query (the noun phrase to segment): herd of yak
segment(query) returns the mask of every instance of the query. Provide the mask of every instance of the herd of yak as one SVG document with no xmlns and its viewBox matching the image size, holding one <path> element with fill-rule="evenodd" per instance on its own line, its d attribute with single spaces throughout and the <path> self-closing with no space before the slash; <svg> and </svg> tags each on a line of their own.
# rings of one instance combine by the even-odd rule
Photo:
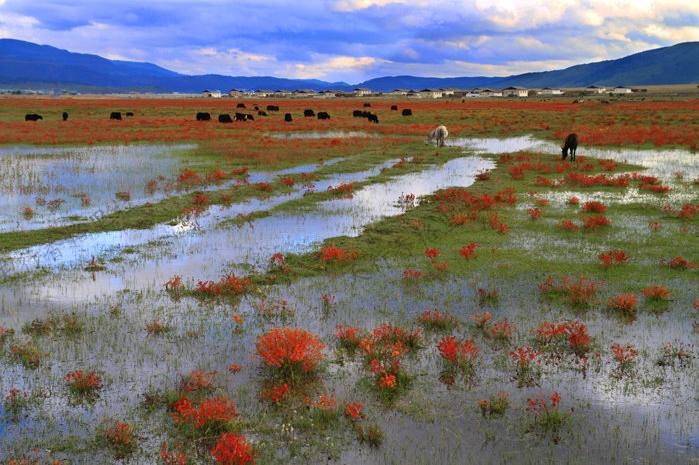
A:
<svg viewBox="0 0 699 465">
<path fill-rule="evenodd" d="M 570 160 L 575 162 L 578 139 L 576 134 L 571 133 L 566 138 L 562 147 L 562 160 L 566 159 L 570 150 Z M 251 121 L 255 119 L 252 113 L 235 112 L 233 117 L 228 113 L 218 114 L 218 123 L 231 123 L 235 121 Z M 443 146 L 448 133 L 446 126 L 440 125 L 428 134 L 427 141 L 436 140 L 438 146 Z M 378 115 L 368 110 L 353 110 L 353 118 L 364 118 L 373 123 L 379 123 Z M 329 113 L 322 111 L 316 112 L 312 109 L 304 109 L 303 117 L 316 117 L 321 120 L 331 119 Z M 254 109 L 259 116 L 268 116 L 268 112 L 279 112 L 279 105 L 267 105 L 266 110 L 262 110 L 255 104 Z M 197 121 L 211 121 L 211 114 L 207 112 L 197 112 L 195 116 Z M 44 119 L 41 115 L 34 113 L 27 113 L 24 121 L 36 121 Z M 122 112 L 110 112 L 109 120 L 122 120 Z M 287 123 L 293 121 L 292 113 L 284 113 L 284 119 Z M 406 107 L 402 112 L 402 116 L 412 116 L 412 110 Z M 66 121 L 69 116 L 67 112 L 62 112 L 62 120 Z M 242 109 L 246 108 L 244 103 L 238 103 L 236 109 Z M 134 117 L 133 112 L 125 112 L 123 116 Z M 391 111 L 398 111 L 398 105 L 391 105 Z M 364 108 L 371 107 L 371 103 L 364 103 Z"/>
</svg>

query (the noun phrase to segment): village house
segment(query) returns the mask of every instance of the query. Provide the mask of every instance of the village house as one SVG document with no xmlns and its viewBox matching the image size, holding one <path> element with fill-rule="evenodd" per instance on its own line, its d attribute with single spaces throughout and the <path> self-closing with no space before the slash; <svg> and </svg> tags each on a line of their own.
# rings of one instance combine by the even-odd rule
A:
<svg viewBox="0 0 699 465">
<path fill-rule="evenodd" d="M 517 86 L 510 86 L 502 90 L 502 95 L 506 97 L 528 97 L 528 90 L 525 88 Z"/>
<path fill-rule="evenodd" d="M 209 98 L 221 98 L 222 96 L 222 92 L 218 90 L 204 90 L 202 94 L 206 97 Z"/>
<path fill-rule="evenodd" d="M 611 90 L 612 95 L 613 94 L 628 94 L 632 93 L 632 89 L 627 87 L 622 86 L 618 86 Z"/>
<path fill-rule="evenodd" d="M 537 90 L 537 95 L 563 95 L 564 93 L 563 91 L 559 89 L 555 89 L 547 87 L 545 87 L 538 91 Z"/>
<path fill-rule="evenodd" d="M 372 91 L 366 88 L 355 88 L 353 91 L 353 96 L 357 97 L 361 97 L 371 95 Z"/>
<path fill-rule="evenodd" d="M 601 94 L 606 92 L 607 91 L 606 87 L 600 87 L 593 85 L 589 86 L 585 88 L 585 93 L 592 94 Z"/>
</svg>

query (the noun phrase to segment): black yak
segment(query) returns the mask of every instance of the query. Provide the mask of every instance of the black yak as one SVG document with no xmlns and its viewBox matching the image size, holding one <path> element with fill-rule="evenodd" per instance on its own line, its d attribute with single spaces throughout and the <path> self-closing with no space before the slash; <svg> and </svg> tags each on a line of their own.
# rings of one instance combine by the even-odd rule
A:
<svg viewBox="0 0 699 465">
<path fill-rule="evenodd" d="M 396 105 L 392 105 L 390 108 L 391 111 L 396 111 L 398 110 L 398 106 Z"/>
<path fill-rule="evenodd" d="M 279 111 L 279 106 L 275 105 L 267 105 L 266 110 L 269 111 Z"/>
<path fill-rule="evenodd" d="M 111 120 L 122 120 L 122 117 L 121 112 L 111 112 L 109 118 Z"/>
<path fill-rule="evenodd" d="M 402 112 L 402 116 L 411 116 L 412 114 L 412 110 L 410 109 L 403 109 Z"/>
<path fill-rule="evenodd" d="M 330 119 L 330 115 L 326 112 L 318 112 L 317 114 L 317 118 L 320 119 L 324 120 L 326 119 Z"/>
<path fill-rule="evenodd" d="M 41 115 L 32 113 L 33 114 L 26 114 L 25 117 L 25 121 L 33 121 L 42 120 L 43 118 Z"/>
<path fill-rule="evenodd" d="M 576 151 L 578 144 L 578 139 L 576 133 L 570 133 L 566 138 L 562 147 L 561 145 L 562 153 L 562 160 L 566 159 L 568 155 L 568 151 L 570 150 L 570 154 L 571 156 L 570 160 L 575 162 L 576 156 Z"/>
<path fill-rule="evenodd" d="M 219 113 L 218 118 L 219 123 L 232 123 L 233 121 L 230 115 L 231 114 L 220 114 Z"/>
<path fill-rule="evenodd" d="M 62 119 L 63 121 L 67 121 L 69 116 L 68 112 L 63 112 L 62 115 Z"/>
<path fill-rule="evenodd" d="M 293 119 L 291 113 L 285 113 L 284 118 L 285 121 L 287 122 L 291 122 Z"/>
<path fill-rule="evenodd" d="M 210 113 L 206 112 L 197 112 L 196 115 L 196 120 L 199 121 L 210 121 L 211 117 Z"/>
<path fill-rule="evenodd" d="M 313 109 L 305 109 L 304 112 L 304 117 L 314 117 L 315 115 L 315 113 Z"/>
</svg>

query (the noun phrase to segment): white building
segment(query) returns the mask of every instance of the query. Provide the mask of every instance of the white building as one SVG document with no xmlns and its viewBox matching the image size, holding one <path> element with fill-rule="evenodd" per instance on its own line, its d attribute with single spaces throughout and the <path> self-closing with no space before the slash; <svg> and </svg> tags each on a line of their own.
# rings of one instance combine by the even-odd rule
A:
<svg viewBox="0 0 699 465">
<path fill-rule="evenodd" d="M 512 86 L 505 88 L 502 92 L 503 96 L 510 97 L 528 97 L 528 90 L 525 88 L 517 86 Z"/>
<path fill-rule="evenodd" d="M 611 90 L 611 93 L 616 94 L 629 94 L 633 91 L 630 88 L 622 86 L 618 86 Z"/>
<path fill-rule="evenodd" d="M 222 96 L 222 92 L 218 90 L 206 90 L 202 92 L 204 96 L 210 98 L 221 98 Z"/>
<path fill-rule="evenodd" d="M 559 89 L 555 89 L 547 87 L 545 87 L 538 91 L 537 92 L 538 95 L 563 95 L 563 91 Z"/>
</svg>

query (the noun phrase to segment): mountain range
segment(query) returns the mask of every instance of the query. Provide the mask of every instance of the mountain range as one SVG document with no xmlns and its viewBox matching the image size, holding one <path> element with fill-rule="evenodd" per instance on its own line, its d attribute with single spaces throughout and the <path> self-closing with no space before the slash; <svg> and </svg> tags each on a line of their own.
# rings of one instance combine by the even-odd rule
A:
<svg viewBox="0 0 699 465">
<path fill-rule="evenodd" d="M 699 42 L 688 42 L 638 53 L 618 59 L 577 65 L 565 69 L 499 77 L 484 76 L 443 78 L 404 76 L 379 77 L 355 84 L 308 79 L 289 79 L 265 76 L 184 75 L 150 63 L 110 60 L 96 55 L 75 53 L 49 46 L 11 39 L 0 39 L 0 89 L 13 90 L 70 91 L 101 93 L 118 92 L 198 93 L 207 90 L 284 90 L 349 91 L 356 88 L 366 88 L 373 91 L 390 91 L 395 89 L 418 90 L 426 88 L 442 88 L 471 89 L 479 87 L 502 88 L 512 86 L 539 88 L 633 85 L 676 84 L 699 83 Z"/>
</svg>

